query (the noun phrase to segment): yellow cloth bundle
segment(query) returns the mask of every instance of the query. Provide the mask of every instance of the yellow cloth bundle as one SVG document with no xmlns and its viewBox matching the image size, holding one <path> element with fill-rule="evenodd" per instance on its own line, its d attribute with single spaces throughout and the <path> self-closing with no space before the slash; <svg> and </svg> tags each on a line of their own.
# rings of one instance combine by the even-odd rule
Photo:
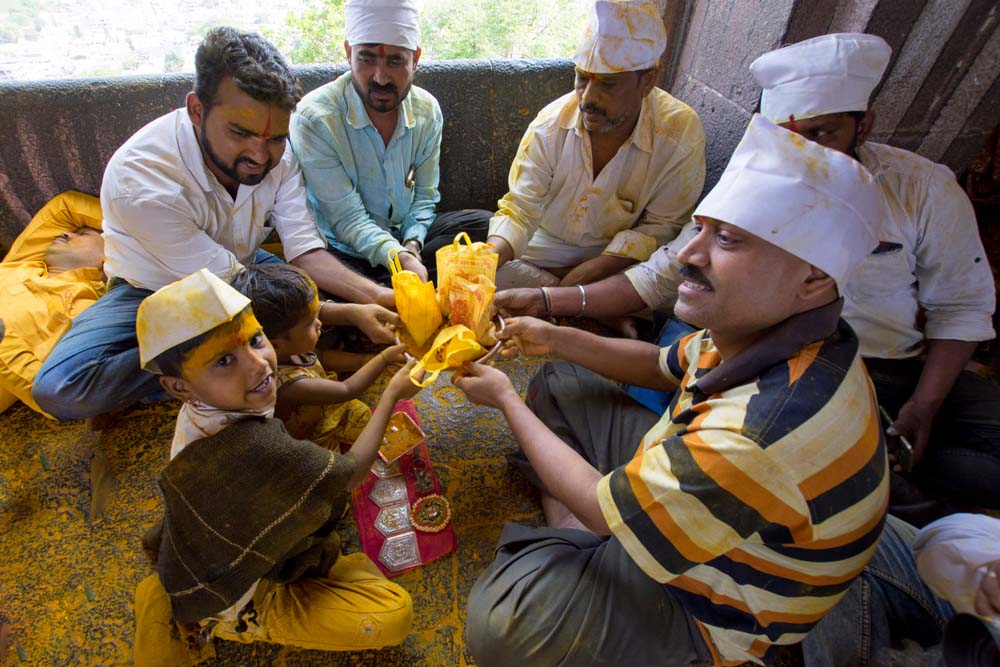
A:
<svg viewBox="0 0 1000 667">
<path fill-rule="evenodd" d="M 441 311 L 433 283 L 423 282 L 416 273 L 402 269 L 397 252 L 392 252 L 390 256 L 390 264 L 391 278 L 397 311 L 411 337 L 418 346 L 422 346 L 427 339 L 438 329 L 443 320 Z"/>
<path fill-rule="evenodd" d="M 435 380 L 442 370 L 457 367 L 466 361 L 471 361 L 483 355 L 486 351 L 477 341 L 475 333 L 465 325 L 458 324 L 446 327 L 439 332 L 433 342 L 430 349 L 410 371 L 410 378 L 413 383 L 422 387 L 426 386 Z M 422 371 L 426 373 L 422 382 L 418 379 Z"/>
<path fill-rule="evenodd" d="M 453 278 L 457 276 L 473 282 L 477 276 L 485 276 L 491 283 L 495 283 L 498 255 L 491 250 L 492 244 L 481 242 L 473 243 L 467 233 L 461 232 L 452 243 L 437 250 L 436 255 L 438 278 L 438 294 L 442 312 L 446 315 L 450 314 L 451 303 L 449 298 Z"/>
</svg>

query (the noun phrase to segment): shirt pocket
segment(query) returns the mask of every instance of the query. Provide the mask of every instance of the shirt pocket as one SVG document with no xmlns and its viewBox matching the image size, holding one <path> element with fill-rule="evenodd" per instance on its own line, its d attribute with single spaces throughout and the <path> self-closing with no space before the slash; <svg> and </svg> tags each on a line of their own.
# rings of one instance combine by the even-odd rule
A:
<svg viewBox="0 0 1000 667">
<path fill-rule="evenodd" d="M 890 250 L 870 254 L 854 269 L 848 284 L 848 293 L 865 298 L 883 298 L 910 291 L 915 281 L 909 255 L 902 246 Z"/>
<path fill-rule="evenodd" d="M 638 205 L 634 200 L 616 194 L 609 199 L 604 208 L 603 215 L 603 222 L 604 236 L 609 239 L 619 232 L 630 229 L 639 216 L 639 212 L 635 210 Z"/>
</svg>

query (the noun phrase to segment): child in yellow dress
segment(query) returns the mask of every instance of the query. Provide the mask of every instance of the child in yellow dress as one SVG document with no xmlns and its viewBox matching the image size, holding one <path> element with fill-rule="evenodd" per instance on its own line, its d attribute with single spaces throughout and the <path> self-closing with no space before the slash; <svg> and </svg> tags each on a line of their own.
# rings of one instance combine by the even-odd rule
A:
<svg viewBox="0 0 1000 667">
<path fill-rule="evenodd" d="M 233 281 L 233 287 L 249 298 L 256 316 L 276 352 L 278 363 L 278 395 L 275 416 L 283 420 L 290 434 L 297 438 L 309 439 L 325 447 L 335 449 L 353 443 L 369 421 L 370 413 L 368 406 L 357 398 L 377 379 L 387 365 L 404 361 L 403 345 L 385 348 L 344 381 L 340 381 L 334 372 L 325 370 L 314 349 L 322 329 L 319 317 L 321 305 L 315 283 L 299 268 L 286 264 L 257 264 L 240 273 Z"/>
<path fill-rule="evenodd" d="M 290 436 L 281 421 L 271 417 L 276 397 L 276 355 L 254 316 L 248 299 L 204 269 L 157 291 L 142 303 L 137 314 L 137 334 L 142 367 L 159 375 L 163 389 L 184 402 L 178 417 L 170 459 L 159 478 L 165 509 L 160 533 L 150 546 L 157 554 L 157 572 L 140 582 L 136 592 L 135 664 L 147 667 L 188 667 L 212 656 L 214 638 L 246 643 L 262 641 L 310 649 L 355 651 L 398 644 L 406 638 L 412 622 L 412 601 L 404 589 L 386 579 L 364 553 L 341 554 L 337 526 L 348 502 L 348 492 L 368 476 L 394 405 L 417 392 L 408 375 L 412 364 L 403 367 L 390 380 L 366 428 L 345 455 Z"/>
</svg>

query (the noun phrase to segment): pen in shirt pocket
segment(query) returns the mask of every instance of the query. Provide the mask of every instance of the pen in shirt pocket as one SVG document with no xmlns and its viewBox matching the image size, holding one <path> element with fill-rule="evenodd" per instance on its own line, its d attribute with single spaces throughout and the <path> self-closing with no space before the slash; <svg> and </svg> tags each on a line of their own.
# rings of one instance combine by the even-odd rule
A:
<svg viewBox="0 0 1000 667">
<path fill-rule="evenodd" d="M 407 188 L 411 190 L 414 186 L 415 170 L 415 164 L 411 164 L 407 173 L 404 183 Z"/>
</svg>

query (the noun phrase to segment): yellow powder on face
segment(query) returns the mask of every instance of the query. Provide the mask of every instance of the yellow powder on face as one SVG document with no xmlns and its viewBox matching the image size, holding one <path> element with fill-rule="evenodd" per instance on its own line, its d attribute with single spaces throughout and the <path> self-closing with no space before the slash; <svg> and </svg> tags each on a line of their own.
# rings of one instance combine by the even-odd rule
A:
<svg viewBox="0 0 1000 667">
<path fill-rule="evenodd" d="M 245 310 L 231 321 L 220 326 L 205 340 L 186 355 L 181 364 L 181 374 L 186 377 L 191 377 L 218 360 L 233 350 L 249 343 L 253 337 L 261 333 L 262 329 L 251 310 Z"/>
</svg>

